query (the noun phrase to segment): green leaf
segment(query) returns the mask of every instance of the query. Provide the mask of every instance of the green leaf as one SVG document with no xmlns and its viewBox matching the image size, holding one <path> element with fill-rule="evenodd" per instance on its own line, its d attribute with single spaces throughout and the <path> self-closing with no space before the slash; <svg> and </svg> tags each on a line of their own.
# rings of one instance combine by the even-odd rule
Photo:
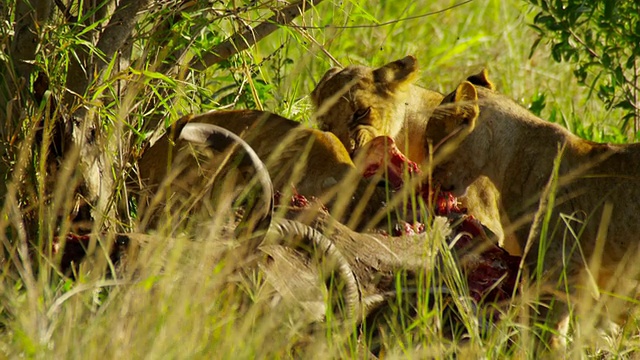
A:
<svg viewBox="0 0 640 360">
<path fill-rule="evenodd" d="M 539 45 L 542 39 L 542 38 L 540 35 L 533 43 L 529 53 L 528 58 L 530 59 L 532 58 L 534 53 Z"/>
<path fill-rule="evenodd" d="M 529 105 L 528 108 L 531 112 L 537 116 L 541 116 L 541 112 L 543 111 L 546 106 L 546 95 L 543 93 L 537 93 L 537 94 L 533 96 Z"/>
<path fill-rule="evenodd" d="M 131 73 L 135 74 L 136 75 L 141 75 L 147 78 L 161 80 L 172 86 L 175 86 L 176 84 L 175 80 L 172 79 L 161 73 L 153 71 L 145 70 L 139 71 L 134 69 L 130 69 Z"/>
</svg>

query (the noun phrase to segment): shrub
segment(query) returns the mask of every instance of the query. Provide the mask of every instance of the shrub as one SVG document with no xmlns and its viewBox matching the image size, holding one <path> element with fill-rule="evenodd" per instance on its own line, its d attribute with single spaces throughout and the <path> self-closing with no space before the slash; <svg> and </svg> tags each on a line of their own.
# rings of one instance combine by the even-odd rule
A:
<svg viewBox="0 0 640 360">
<path fill-rule="evenodd" d="M 630 139 L 636 137 L 640 129 L 640 66 L 637 56 L 640 52 L 640 4 L 634 1 L 598 0 L 591 1 L 577 0 L 553 1 L 549 0 L 529 0 L 539 10 L 531 25 L 538 33 L 539 37 L 532 47 L 532 53 L 542 40 L 550 42 L 552 58 L 557 62 L 568 61 L 576 64 L 574 74 L 579 83 L 590 88 L 590 94 L 594 93 L 606 104 L 607 108 L 620 108 L 626 110 L 620 126 Z"/>
</svg>

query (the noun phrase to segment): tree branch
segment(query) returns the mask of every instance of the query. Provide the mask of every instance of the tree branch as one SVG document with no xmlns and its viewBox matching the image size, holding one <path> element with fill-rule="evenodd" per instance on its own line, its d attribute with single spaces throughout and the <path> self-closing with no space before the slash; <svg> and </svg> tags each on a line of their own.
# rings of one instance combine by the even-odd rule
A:
<svg viewBox="0 0 640 360">
<path fill-rule="evenodd" d="M 86 64 L 91 70 L 86 70 L 87 74 L 83 76 L 72 77 L 67 80 L 67 88 L 78 94 L 83 95 L 92 81 L 91 74 L 100 74 L 108 62 L 108 60 L 116 54 L 124 44 L 131 34 L 136 22 L 137 14 L 148 2 L 148 0 L 124 0 L 120 2 L 110 18 L 108 23 L 104 30 L 100 35 L 96 45 L 98 53 L 103 55 L 94 57 L 91 64 Z M 73 61 L 69 74 L 79 74 L 84 72 L 81 64 L 77 64 Z M 71 102 L 71 98 L 72 94 L 65 99 L 68 106 Z"/>
<path fill-rule="evenodd" d="M 92 61 L 89 50 L 84 46 L 78 46 L 75 50 L 75 56 L 70 56 L 65 86 L 67 90 L 63 99 L 63 103 L 70 109 L 79 96 L 83 96 L 87 89 L 90 82 L 91 82 L 93 73 L 89 68 Z M 92 14 L 89 16 L 84 16 L 80 19 L 75 20 L 81 22 L 75 26 L 89 28 L 94 22 L 101 21 L 108 16 L 107 9 L 113 0 L 105 1 L 100 4 L 96 4 L 97 0 L 87 0 L 82 3 L 82 14 Z M 98 26 L 83 32 L 81 38 L 89 44 L 96 44 L 101 27 Z"/>
<path fill-rule="evenodd" d="M 255 44 L 279 28 L 279 26 L 287 24 L 310 8 L 317 5 L 324 0 L 300 0 L 280 10 L 273 16 L 254 28 L 250 28 L 240 33 L 236 33 L 225 41 L 215 47 L 201 59 L 195 59 L 190 63 L 190 68 L 197 70 L 204 70 L 209 67 L 225 60 L 237 53 L 247 49 Z"/>
<path fill-rule="evenodd" d="M 101 35 L 99 40 L 96 46 L 108 59 L 119 50 L 130 36 L 136 23 L 137 18 L 137 14 L 148 2 L 148 0 L 122 0 L 110 20 L 107 26 Z M 99 57 L 96 61 L 96 73 L 99 73 L 107 63 L 106 59 Z"/>
<path fill-rule="evenodd" d="M 80 63 L 76 64 L 80 73 L 75 80 L 73 77 L 68 78 L 67 86 L 70 90 L 65 98 L 65 102 L 72 113 L 71 130 L 71 139 L 74 145 L 78 146 L 81 154 L 79 163 L 82 168 L 83 183 L 87 199 L 96 206 L 93 212 L 94 219 L 99 219 L 110 214 L 108 200 L 112 194 L 114 183 L 113 177 L 109 174 L 112 164 L 110 156 L 114 139 L 99 137 L 99 119 L 92 117 L 93 112 L 87 106 L 72 107 L 76 93 L 82 96 L 87 93 L 93 81 L 92 76 L 98 76 L 96 83 L 100 83 L 111 74 L 104 73 L 106 67 L 111 58 L 120 51 L 131 36 L 135 26 L 138 12 L 147 5 L 148 0 L 121 0 L 112 14 L 107 25 L 100 35 L 96 42 L 96 47 L 100 56 L 93 56 L 88 62 L 85 73 L 82 68 Z M 70 68 L 69 75 L 74 74 Z"/>
</svg>

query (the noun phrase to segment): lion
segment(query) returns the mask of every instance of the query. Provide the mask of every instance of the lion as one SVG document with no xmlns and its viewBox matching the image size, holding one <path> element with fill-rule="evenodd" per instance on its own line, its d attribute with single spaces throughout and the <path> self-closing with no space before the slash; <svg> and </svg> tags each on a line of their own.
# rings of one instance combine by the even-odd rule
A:
<svg viewBox="0 0 640 360">
<path fill-rule="evenodd" d="M 320 129 L 334 133 L 351 153 L 360 148 L 377 136 L 387 135 L 393 138 L 400 150 L 413 161 L 424 159 L 426 154 L 424 139 L 413 138 L 412 134 L 424 132 L 424 126 L 432 111 L 443 99 L 443 94 L 412 85 L 418 74 L 417 59 L 413 56 L 408 56 L 375 69 L 366 66 L 352 65 L 343 69 L 333 68 L 327 71 L 311 94 L 311 99 L 316 108 L 315 119 Z"/>
<path fill-rule="evenodd" d="M 461 196 L 481 175 L 489 178 L 500 194 L 503 228 L 512 230 L 521 248 L 525 249 L 525 263 L 530 270 L 539 270 L 543 259 L 542 274 L 545 279 L 556 282 L 565 275 L 574 280 L 586 277 L 593 284 L 602 288 L 613 286 L 614 274 L 620 265 L 634 261 L 639 242 L 640 226 L 640 189 L 640 143 L 621 145 L 597 143 L 580 138 L 559 125 L 540 119 L 509 98 L 493 90 L 464 81 L 455 89 L 433 113 L 427 125 L 426 135 L 433 143 L 435 165 L 432 176 L 443 188 Z M 637 279 L 638 269 L 626 269 L 625 274 Z M 543 230 L 544 217 L 550 219 L 547 232 Z M 539 242 L 545 238 L 542 250 Z"/>
<path fill-rule="evenodd" d="M 377 213 L 384 205 L 387 198 L 386 189 L 362 176 L 362 170 L 355 165 L 346 149 L 334 134 L 303 126 L 298 122 L 267 112 L 255 110 L 233 110 L 231 111 L 213 111 L 198 115 L 184 117 L 176 122 L 168 132 L 145 151 L 138 161 L 138 183 L 142 184 L 140 188 L 148 191 L 151 195 L 155 194 L 172 167 L 186 167 L 199 174 L 207 172 L 214 174 L 217 167 L 215 164 L 204 164 L 194 156 L 183 158 L 178 165 L 173 158 L 177 158 L 179 149 L 190 148 L 185 142 L 175 139 L 186 124 L 200 123 L 220 126 L 242 137 L 265 163 L 275 190 L 283 194 L 295 192 L 306 197 L 315 197 L 328 206 L 333 206 L 335 210 L 332 214 L 337 217 L 341 215 L 354 217 L 353 211 L 360 209 L 350 223 L 356 228 L 364 223 L 370 215 Z M 186 188 L 193 187 L 202 182 L 198 175 L 188 182 L 189 177 L 181 175 L 179 180 L 186 183 L 180 187 Z"/>
<path fill-rule="evenodd" d="M 276 189 L 283 190 L 288 186 L 294 186 L 301 195 L 319 197 L 343 178 L 355 167 L 346 150 L 333 134 L 305 127 L 299 123 L 271 113 L 254 110 L 232 110 L 230 111 L 213 111 L 195 116 L 186 116 L 179 120 L 173 128 L 177 134 L 186 123 L 201 123 L 221 126 L 244 138 L 267 165 Z M 169 136 L 165 136 L 148 149 L 138 163 L 141 177 L 149 187 L 159 183 L 166 175 L 168 154 L 173 145 Z M 291 179 L 296 164 L 300 164 L 299 179 Z M 306 160 L 302 158 L 305 147 L 309 147 Z"/>
<path fill-rule="evenodd" d="M 396 60 L 376 69 L 365 66 L 353 65 L 343 69 L 333 68 L 327 71 L 311 94 L 311 99 L 316 109 L 315 117 L 320 129 L 334 133 L 352 154 L 376 137 L 384 135 L 389 136 L 396 142 L 398 148 L 411 160 L 421 165 L 427 161 L 428 143 L 425 133 L 427 123 L 433 111 L 443 100 L 444 95 L 412 84 L 418 75 L 418 64 L 416 58 L 410 55 L 402 59 Z M 504 239 L 497 206 L 497 193 L 490 181 L 481 176 L 461 200 L 463 206 L 494 233 L 499 244 L 512 254 L 517 254 L 521 251 L 514 243 Z M 490 88 L 494 86 L 483 73 L 468 77 L 469 81 Z"/>
</svg>

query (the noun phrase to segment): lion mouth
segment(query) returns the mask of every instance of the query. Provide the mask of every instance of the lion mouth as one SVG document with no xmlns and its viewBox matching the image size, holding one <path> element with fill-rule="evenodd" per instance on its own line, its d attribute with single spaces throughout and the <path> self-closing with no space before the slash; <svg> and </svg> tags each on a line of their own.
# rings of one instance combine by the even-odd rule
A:
<svg viewBox="0 0 640 360">
<path fill-rule="evenodd" d="M 365 178 L 370 178 L 377 174 L 381 171 L 385 174 L 386 180 L 394 190 L 400 189 L 404 183 L 404 174 L 418 174 L 420 171 L 416 163 L 412 162 L 403 154 L 399 151 L 392 138 L 385 136 L 376 137 L 357 151 L 362 151 L 365 159 L 361 165 L 363 169 L 362 173 Z"/>
</svg>

